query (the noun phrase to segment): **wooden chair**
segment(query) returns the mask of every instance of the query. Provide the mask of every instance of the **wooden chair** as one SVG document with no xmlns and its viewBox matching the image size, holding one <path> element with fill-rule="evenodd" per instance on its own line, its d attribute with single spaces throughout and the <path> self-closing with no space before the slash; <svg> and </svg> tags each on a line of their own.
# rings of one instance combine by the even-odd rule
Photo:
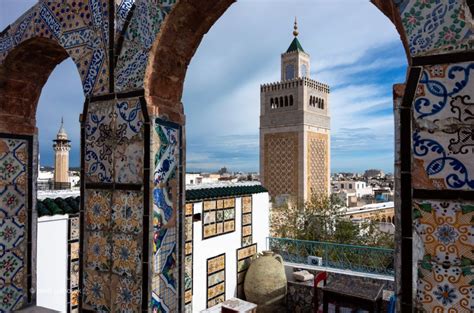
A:
<svg viewBox="0 0 474 313">
<path fill-rule="evenodd" d="M 318 284 L 322 281 L 324 282 L 324 286 L 326 285 L 328 274 L 327 272 L 320 272 L 315 276 L 314 281 L 314 293 L 313 297 L 314 313 L 321 313 L 324 311 L 320 310 L 319 309 L 320 305 L 319 307 L 318 288 Z"/>
</svg>

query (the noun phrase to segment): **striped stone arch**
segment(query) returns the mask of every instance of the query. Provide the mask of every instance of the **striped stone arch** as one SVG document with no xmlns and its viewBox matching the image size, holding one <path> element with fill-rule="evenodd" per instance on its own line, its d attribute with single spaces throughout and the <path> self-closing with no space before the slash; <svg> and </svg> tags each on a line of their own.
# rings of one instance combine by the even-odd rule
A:
<svg viewBox="0 0 474 313">
<path fill-rule="evenodd" d="M 181 96 L 187 67 L 204 35 L 234 1 L 226 0 L 41 0 L 0 34 L 0 228 L 17 229 L 15 239 L 0 237 L 0 260 L 16 264 L 0 278 L 0 310 L 11 311 L 35 302 L 35 213 L 37 151 L 36 107 L 43 86 L 55 66 L 70 56 L 75 63 L 81 78 L 86 99 L 81 120 L 81 258 L 79 311 L 142 311 L 175 312 L 184 310 L 183 266 L 184 247 L 183 228 L 185 152 L 184 130 L 185 120 Z M 473 68 L 472 16 L 467 1 L 371 0 L 397 27 L 410 64 L 405 84 L 394 86 L 396 141 L 396 171 L 397 295 L 403 313 L 417 307 L 430 311 L 437 308 L 469 310 L 473 260 L 472 252 L 473 178 L 473 139 L 468 135 L 472 128 L 472 94 L 474 89 L 470 75 Z M 121 214 L 125 208 L 133 208 L 132 214 Z M 422 246 L 423 254 L 413 248 Z"/>
</svg>

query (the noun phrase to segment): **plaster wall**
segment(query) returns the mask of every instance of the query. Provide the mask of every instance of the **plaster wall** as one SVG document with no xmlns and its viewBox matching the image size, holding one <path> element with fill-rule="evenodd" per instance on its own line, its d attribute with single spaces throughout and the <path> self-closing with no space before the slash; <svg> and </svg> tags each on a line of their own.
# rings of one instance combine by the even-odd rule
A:
<svg viewBox="0 0 474 313">
<path fill-rule="evenodd" d="M 61 312 L 66 312 L 67 282 L 67 275 L 68 249 L 67 247 L 68 215 L 56 215 L 54 216 L 45 216 L 38 219 L 37 254 L 37 305 L 53 310 Z"/>
</svg>

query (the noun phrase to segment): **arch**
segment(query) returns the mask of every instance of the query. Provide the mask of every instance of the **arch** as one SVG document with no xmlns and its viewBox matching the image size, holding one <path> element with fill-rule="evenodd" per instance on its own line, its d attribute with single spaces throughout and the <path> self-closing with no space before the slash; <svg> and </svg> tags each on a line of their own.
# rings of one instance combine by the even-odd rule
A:
<svg viewBox="0 0 474 313">
<path fill-rule="evenodd" d="M 276 96 L 275 101 L 275 108 L 278 108 L 279 106 L 278 96 L 277 98 Z"/>
<path fill-rule="evenodd" d="M 274 100 L 272 97 L 270 100 L 270 108 L 273 109 L 274 109 Z"/>
<path fill-rule="evenodd" d="M 280 103 L 280 107 L 283 107 L 284 105 L 284 101 L 282 95 L 279 100 Z"/>
<path fill-rule="evenodd" d="M 289 103 L 288 98 L 288 96 L 285 96 L 285 107 L 288 107 Z"/>
<path fill-rule="evenodd" d="M 34 37 L 19 44 L 10 51 L 4 61 L 0 65 L 0 121 L 0 132 L 22 134 L 36 134 L 36 111 L 39 99 L 42 89 L 51 73 L 55 67 L 69 56 L 64 48 L 54 40 L 46 38 Z"/>
<path fill-rule="evenodd" d="M 381 221 L 383 223 L 387 222 L 386 221 L 385 217 L 383 217 Z"/>
<path fill-rule="evenodd" d="M 290 106 L 293 106 L 294 102 L 293 104 L 293 95 L 290 95 Z"/>
</svg>

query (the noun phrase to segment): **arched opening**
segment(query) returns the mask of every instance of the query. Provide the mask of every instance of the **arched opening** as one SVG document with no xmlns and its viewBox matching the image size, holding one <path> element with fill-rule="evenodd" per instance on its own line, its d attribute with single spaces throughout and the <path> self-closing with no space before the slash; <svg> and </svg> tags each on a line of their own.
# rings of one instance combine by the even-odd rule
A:
<svg viewBox="0 0 474 313">
<path fill-rule="evenodd" d="M 288 100 L 288 96 L 285 96 L 285 106 L 286 108 L 289 104 Z"/>
<path fill-rule="evenodd" d="M 52 73 L 56 66 L 69 57 L 65 49 L 54 40 L 40 37 L 34 37 L 19 43 L 10 51 L 0 65 L 0 159 L 3 159 L 5 153 L 12 156 L 21 163 L 22 172 L 12 180 L 2 178 L 1 185 L 11 186 L 11 190 L 16 190 L 17 201 L 24 201 L 24 206 L 16 212 L 12 211 L 7 214 L 6 220 L 14 220 L 17 227 L 22 227 L 15 230 L 16 242 L 14 248 L 16 257 L 22 261 L 22 274 L 9 274 L 12 279 L 3 288 L 13 288 L 12 302 L 6 300 L 0 308 L 8 311 L 34 301 L 38 304 L 65 312 L 79 289 L 79 236 L 68 237 L 67 231 L 71 220 L 79 221 L 79 187 L 71 190 L 71 185 L 78 185 L 80 174 L 79 165 L 80 138 L 79 115 L 83 110 L 83 92 L 76 66 L 73 62 L 68 62 L 63 70 Z M 69 163 L 69 139 L 73 139 L 74 163 Z M 60 130 L 62 114 L 65 118 L 68 135 Z M 67 189 L 60 191 L 68 194 L 68 202 L 63 200 L 56 189 Z M 70 165 L 77 167 L 72 178 Z M 1 257 L 8 257 L 9 251 Z"/>
<path fill-rule="evenodd" d="M 293 106 L 293 95 L 290 95 L 290 106 Z"/>
</svg>

